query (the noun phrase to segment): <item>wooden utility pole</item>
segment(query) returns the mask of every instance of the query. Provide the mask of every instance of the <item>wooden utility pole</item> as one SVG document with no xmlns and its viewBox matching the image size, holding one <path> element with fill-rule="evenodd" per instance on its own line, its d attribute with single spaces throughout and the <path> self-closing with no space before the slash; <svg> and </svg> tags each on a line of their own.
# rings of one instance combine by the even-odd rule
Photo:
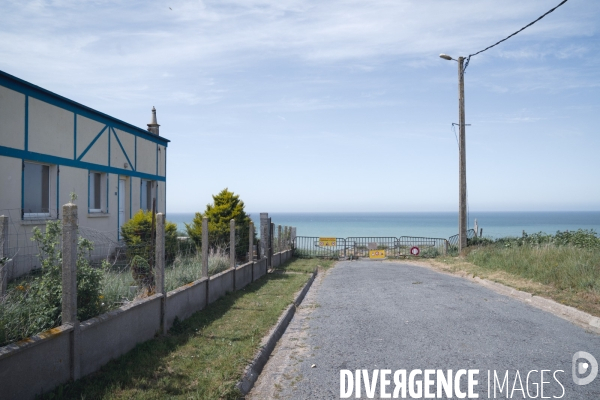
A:
<svg viewBox="0 0 600 400">
<path fill-rule="evenodd" d="M 466 157 L 465 134 L 465 118 L 464 95 L 464 57 L 458 57 L 459 89 L 459 172 L 459 252 L 460 252 L 467 247 L 467 215 L 466 182 Z"/>
</svg>

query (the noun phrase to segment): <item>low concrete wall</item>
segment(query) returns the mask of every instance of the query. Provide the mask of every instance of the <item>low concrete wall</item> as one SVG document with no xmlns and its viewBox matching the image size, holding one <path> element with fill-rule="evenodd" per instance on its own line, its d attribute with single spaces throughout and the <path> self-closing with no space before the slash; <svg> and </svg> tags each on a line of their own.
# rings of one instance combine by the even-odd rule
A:
<svg viewBox="0 0 600 400">
<path fill-rule="evenodd" d="M 70 378 L 70 335 L 73 329 L 71 325 L 63 325 L 27 339 L 0 348 L 0 399 L 25 399 L 32 398 L 36 395 L 52 389 L 58 385 L 67 382 Z"/>
<path fill-rule="evenodd" d="M 263 258 L 259 261 L 254 262 L 253 268 L 254 272 L 253 271 L 254 281 L 255 281 L 267 273 L 267 262 L 266 258 Z"/>
<path fill-rule="evenodd" d="M 176 317 L 180 320 L 183 320 L 189 317 L 196 312 L 203 309 L 206 305 L 206 296 L 207 278 L 203 278 L 183 286 L 167 293 L 166 311 L 166 317 L 167 329 L 171 328 Z"/>
<path fill-rule="evenodd" d="M 271 262 L 271 266 L 272 268 L 276 268 L 280 266 L 281 264 L 281 252 L 273 254 Z"/>
<path fill-rule="evenodd" d="M 161 294 L 157 294 L 147 298 L 125 305 L 120 308 L 81 323 L 80 348 L 81 352 L 80 359 L 81 377 L 96 371 L 110 360 L 118 357 L 134 348 L 136 344 L 146 341 L 154 337 L 160 328 Z"/>
<path fill-rule="evenodd" d="M 71 378 L 70 366 L 71 354 L 70 339 L 73 329 L 70 325 L 63 325 L 22 341 L 0 348 L 0 399 L 32 399 L 38 394 L 54 389 L 58 385 L 66 382 Z M 134 348 L 137 344 L 151 339 L 160 331 L 162 294 L 157 294 L 142 300 L 130 303 L 120 308 L 81 323 L 79 337 L 79 357 L 74 357 L 79 363 L 81 377 L 94 372 L 109 361 L 122 355 Z M 235 276 L 236 288 L 241 289 L 252 281 L 252 275 L 255 281 L 267 273 L 266 258 L 242 265 L 235 271 L 231 268 L 208 279 L 204 278 L 167 293 L 165 315 L 167 327 L 171 327 L 176 316 L 181 320 L 206 307 L 207 291 L 208 285 L 208 302 L 212 303 L 227 293 L 233 291 Z"/>
<path fill-rule="evenodd" d="M 228 292 L 233 292 L 233 287 L 234 269 L 230 268 L 220 273 L 212 276 L 211 276 L 209 280 L 208 288 L 209 292 L 208 297 L 208 304 L 212 303 L 218 299 L 223 296 Z"/>
<path fill-rule="evenodd" d="M 247 285 L 252 282 L 252 273 L 253 263 L 249 262 L 240 266 L 236 269 L 235 276 L 235 290 L 239 290 L 243 288 Z"/>
</svg>

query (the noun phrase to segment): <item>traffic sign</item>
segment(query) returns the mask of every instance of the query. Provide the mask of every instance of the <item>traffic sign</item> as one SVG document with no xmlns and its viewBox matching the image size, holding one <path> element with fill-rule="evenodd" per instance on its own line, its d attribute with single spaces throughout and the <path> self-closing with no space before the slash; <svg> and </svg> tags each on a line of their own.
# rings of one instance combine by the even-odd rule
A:
<svg viewBox="0 0 600 400">
<path fill-rule="evenodd" d="M 336 246 L 337 240 L 335 237 L 319 237 L 319 246 Z"/>
<path fill-rule="evenodd" d="M 411 255 L 416 256 L 418 256 L 420 252 L 420 250 L 417 246 L 413 246 L 410 250 Z"/>
<path fill-rule="evenodd" d="M 377 259 L 381 259 L 385 258 L 385 250 L 369 250 L 369 258 Z"/>
</svg>

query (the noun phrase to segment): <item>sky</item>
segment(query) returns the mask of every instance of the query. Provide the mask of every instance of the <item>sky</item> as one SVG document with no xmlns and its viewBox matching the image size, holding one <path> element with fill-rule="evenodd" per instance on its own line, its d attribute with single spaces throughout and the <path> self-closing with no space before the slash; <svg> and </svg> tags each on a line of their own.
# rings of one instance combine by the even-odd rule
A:
<svg viewBox="0 0 600 400">
<path fill-rule="evenodd" d="M 561 0 L 360 0 L 339 0 L 97 1 L 64 0 L 54 1 L 1 0 L 0 7 L 0 70 L 144 129 L 155 105 L 161 135 L 171 140 L 167 154 L 167 213 L 203 211 L 214 195 L 226 187 L 238 194 L 251 212 L 454 211 L 458 209 L 458 144 L 451 125 L 458 122 L 458 63 L 438 58 L 441 52 L 456 57 L 475 53 L 511 34 L 558 4 Z M 466 135 L 468 198 L 469 211 L 599 211 L 600 203 L 600 3 L 596 0 L 570 0 L 544 19 L 500 45 L 471 58 L 465 76 Z"/>
</svg>

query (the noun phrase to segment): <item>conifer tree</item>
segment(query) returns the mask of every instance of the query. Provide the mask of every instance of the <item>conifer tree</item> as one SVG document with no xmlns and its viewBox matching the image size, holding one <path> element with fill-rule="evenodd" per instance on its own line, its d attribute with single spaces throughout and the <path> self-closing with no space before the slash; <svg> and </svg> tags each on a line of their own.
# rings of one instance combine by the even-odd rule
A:
<svg viewBox="0 0 600 400">
<path fill-rule="evenodd" d="M 186 225 L 187 234 L 193 240 L 197 247 L 201 247 L 202 237 L 202 217 L 208 217 L 209 239 L 209 244 L 211 248 L 219 247 L 223 249 L 229 249 L 230 222 L 231 218 L 235 220 L 236 235 L 236 257 L 240 259 L 244 258 L 248 250 L 249 232 L 250 216 L 244 211 L 244 202 L 236 195 L 225 188 L 218 194 L 213 196 L 213 204 L 208 204 L 204 213 L 196 213 L 192 223 Z"/>
</svg>

